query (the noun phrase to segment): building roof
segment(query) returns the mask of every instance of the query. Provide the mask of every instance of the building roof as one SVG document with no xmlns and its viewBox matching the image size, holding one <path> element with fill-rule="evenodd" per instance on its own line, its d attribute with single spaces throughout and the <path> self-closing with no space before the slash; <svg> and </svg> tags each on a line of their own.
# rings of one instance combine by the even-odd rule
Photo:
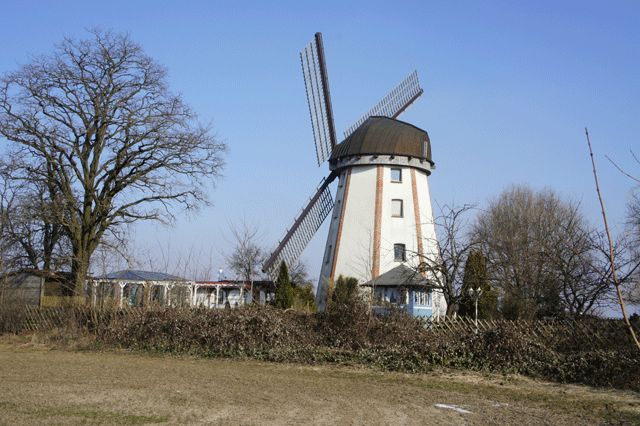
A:
<svg viewBox="0 0 640 426">
<path fill-rule="evenodd" d="M 212 286 L 243 286 L 251 286 L 251 281 L 239 280 L 219 280 L 217 281 L 195 281 L 195 285 Z M 273 281 L 269 280 L 254 280 L 252 285 L 261 287 L 270 286 L 274 286 Z"/>
<path fill-rule="evenodd" d="M 429 281 L 413 269 L 401 263 L 400 265 L 388 271 L 374 279 L 361 285 L 371 287 L 390 286 L 388 287 L 397 286 L 429 286 Z"/>
<path fill-rule="evenodd" d="M 48 280 L 61 281 L 69 281 L 72 277 L 71 273 L 63 271 L 42 270 L 29 268 L 25 268 L 19 270 L 7 272 L 1 275 L 0 277 L 8 277 L 15 276 L 23 274 L 36 276 L 44 278 Z"/>
<path fill-rule="evenodd" d="M 186 279 L 165 273 L 148 271 L 134 270 L 123 270 L 121 271 L 113 272 L 97 278 L 100 279 L 119 280 L 142 281 L 186 281 Z"/>
<path fill-rule="evenodd" d="M 427 132 L 406 122 L 381 116 L 371 116 L 346 139 L 334 147 L 330 159 L 334 161 L 342 157 L 369 155 L 394 155 L 425 159 L 433 165 L 430 140 Z"/>
</svg>

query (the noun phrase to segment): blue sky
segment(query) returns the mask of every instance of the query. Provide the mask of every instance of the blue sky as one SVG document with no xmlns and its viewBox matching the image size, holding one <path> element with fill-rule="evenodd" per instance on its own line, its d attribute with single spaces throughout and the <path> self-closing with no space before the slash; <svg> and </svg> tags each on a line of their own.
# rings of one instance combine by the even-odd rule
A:
<svg viewBox="0 0 640 426">
<path fill-rule="evenodd" d="M 401 118 L 429 131 L 437 169 L 430 180 L 434 204 L 479 202 L 480 207 L 511 183 L 526 183 L 536 188 L 550 187 L 581 203 L 586 216 L 593 221 L 600 220 L 583 130 L 588 125 L 594 143 L 606 201 L 612 221 L 621 228 L 631 184 L 604 159 L 605 154 L 637 172 L 628 150 L 640 151 L 640 3 L 636 1 L 514 1 L 324 2 L 70 1 L 4 1 L 0 27 L 0 74 L 14 69 L 34 55 L 50 52 L 54 43 L 66 36 L 83 37 L 87 28 L 95 26 L 127 32 L 153 57 L 168 68 L 171 89 L 181 94 L 229 146 L 225 176 L 211 192 L 212 205 L 193 217 L 181 216 L 173 228 L 156 225 L 137 226 L 133 239 L 138 252 L 158 253 L 158 245 L 183 254 L 192 249 L 192 256 L 219 268 L 228 244 L 228 224 L 245 220 L 261 227 L 264 245 L 274 245 L 327 171 L 316 164 L 298 53 L 317 31 L 323 32 L 332 97 L 339 134 L 412 70 L 417 68 L 425 94 Z M 326 229 L 326 223 L 303 256 L 315 276 L 319 270 Z"/>
</svg>

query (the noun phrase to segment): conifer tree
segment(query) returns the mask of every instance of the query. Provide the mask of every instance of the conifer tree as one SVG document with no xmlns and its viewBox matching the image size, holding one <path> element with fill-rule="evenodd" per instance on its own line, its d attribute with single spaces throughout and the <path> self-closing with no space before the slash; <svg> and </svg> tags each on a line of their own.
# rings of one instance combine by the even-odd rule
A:
<svg viewBox="0 0 640 426">
<path fill-rule="evenodd" d="M 293 292 L 286 263 L 283 260 L 280 265 L 278 277 L 276 281 L 276 286 L 274 302 L 274 306 L 281 309 L 287 309 L 292 307 L 294 297 Z"/>
<path fill-rule="evenodd" d="M 340 275 L 335 283 L 335 287 L 332 293 L 331 298 L 333 302 L 350 304 L 357 295 L 358 282 L 356 278 L 350 277 L 344 277 Z"/>
<path fill-rule="evenodd" d="M 481 251 L 474 250 L 469 255 L 466 261 L 465 265 L 462 290 L 462 295 L 458 311 L 459 316 L 475 317 L 475 300 L 471 292 L 472 289 L 481 289 L 482 293 L 478 300 L 478 318 L 483 319 L 495 317 L 497 309 L 497 295 L 495 291 L 489 284 L 486 265 L 486 259 L 484 255 Z"/>
</svg>

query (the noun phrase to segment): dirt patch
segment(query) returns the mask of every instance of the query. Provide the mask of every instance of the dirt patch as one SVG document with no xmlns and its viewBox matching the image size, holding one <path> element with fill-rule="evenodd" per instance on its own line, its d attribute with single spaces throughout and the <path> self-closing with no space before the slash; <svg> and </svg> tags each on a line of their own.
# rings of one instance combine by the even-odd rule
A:
<svg viewBox="0 0 640 426">
<path fill-rule="evenodd" d="M 167 357 L 139 354 L 59 351 L 31 341 L 4 341 L 0 342 L 0 424 L 151 424 L 155 423 L 212 424 L 450 424 L 625 424 L 640 423 L 640 395 L 636 393 L 554 384 L 526 379 L 519 376 L 505 376 L 435 372 L 431 374 L 406 374 L 377 372 L 373 370 L 326 366 L 315 367 L 230 360 Z"/>
</svg>

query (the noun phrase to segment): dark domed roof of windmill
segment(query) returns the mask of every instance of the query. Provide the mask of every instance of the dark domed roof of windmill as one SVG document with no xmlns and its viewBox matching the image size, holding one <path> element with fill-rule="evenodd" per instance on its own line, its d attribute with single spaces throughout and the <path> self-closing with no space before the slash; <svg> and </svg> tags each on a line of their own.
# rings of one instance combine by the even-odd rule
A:
<svg viewBox="0 0 640 426">
<path fill-rule="evenodd" d="M 431 145 L 427 132 L 412 125 L 398 120 L 380 116 L 374 116 L 369 118 L 348 137 L 334 147 L 330 160 L 336 160 L 342 157 L 369 155 L 390 155 L 405 156 L 424 159 L 433 164 L 431 157 Z"/>
</svg>

